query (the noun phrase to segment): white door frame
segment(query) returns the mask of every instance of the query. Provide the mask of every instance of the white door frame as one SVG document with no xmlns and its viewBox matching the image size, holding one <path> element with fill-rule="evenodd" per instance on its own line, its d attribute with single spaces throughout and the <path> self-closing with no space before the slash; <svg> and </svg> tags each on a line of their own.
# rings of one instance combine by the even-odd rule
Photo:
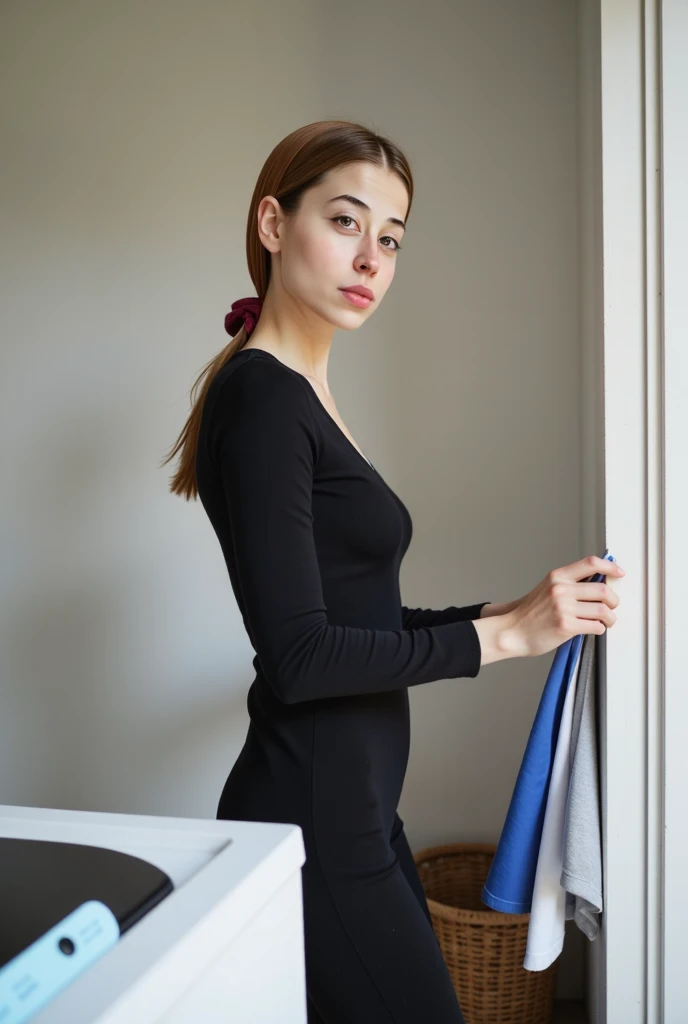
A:
<svg viewBox="0 0 688 1024">
<path fill-rule="evenodd" d="M 663 312 L 664 356 L 663 398 L 664 402 L 664 545 L 658 582 L 663 582 L 662 603 L 664 627 L 664 750 L 662 779 L 664 783 L 663 850 L 663 883 L 661 891 L 663 967 L 662 988 L 664 1023 L 685 1020 L 688 984 L 688 884 L 685 867 L 688 855 L 688 668 L 683 664 L 688 623 L 688 325 L 688 0 L 664 0 L 661 13 L 662 89 Z"/>
<path fill-rule="evenodd" d="M 688 99 L 688 0 L 580 0 L 581 274 L 584 491 L 582 518 L 585 551 L 609 550 L 627 570 L 627 577 L 613 584 L 622 599 L 617 624 L 600 640 L 600 725 L 605 904 L 600 939 L 589 946 L 588 1009 L 592 1024 L 683 1024 L 688 1018 L 688 945 L 684 932 L 688 918 L 688 879 L 682 865 L 688 858 L 688 673 L 680 661 L 688 607 Z"/>
</svg>

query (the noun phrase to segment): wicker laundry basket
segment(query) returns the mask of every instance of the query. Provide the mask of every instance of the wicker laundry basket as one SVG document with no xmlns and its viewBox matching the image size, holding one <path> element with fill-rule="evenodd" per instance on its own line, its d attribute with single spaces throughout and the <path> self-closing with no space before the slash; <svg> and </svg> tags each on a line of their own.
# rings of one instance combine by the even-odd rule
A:
<svg viewBox="0 0 688 1024">
<path fill-rule="evenodd" d="M 456 843 L 425 848 L 413 855 L 424 889 L 434 929 L 446 962 L 467 1024 L 551 1024 L 559 959 L 543 971 L 535 972 L 525 970 L 523 966 L 530 914 L 511 915 L 492 910 L 481 901 L 481 894 L 496 848 L 494 844 L 471 843 Z"/>
</svg>

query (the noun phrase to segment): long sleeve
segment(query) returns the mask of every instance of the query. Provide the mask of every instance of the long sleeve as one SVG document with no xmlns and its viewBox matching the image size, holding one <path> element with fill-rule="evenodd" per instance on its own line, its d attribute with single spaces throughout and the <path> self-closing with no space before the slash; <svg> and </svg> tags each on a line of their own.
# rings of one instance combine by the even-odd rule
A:
<svg viewBox="0 0 688 1024">
<path fill-rule="evenodd" d="M 287 704 L 321 698 L 387 691 L 447 678 L 478 675 L 482 651 L 475 625 L 468 620 L 397 630 L 350 627 L 329 623 L 313 532 L 312 489 L 319 442 L 305 380 L 263 361 L 259 367 L 252 362 L 226 377 L 211 413 L 211 448 L 215 470 L 221 477 L 230 522 L 237 577 L 245 610 L 245 624 L 264 673 L 277 698 Z"/>
<path fill-rule="evenodd" d="M 404 629 L 415 629 L 426 626 L 432 626 L 464 621 L 480 618 L 481 608 L 492 602 L 486 601 L 467 606 L 449 606 L 441 610 L 417 608 L 409 608 L 402 605 L 402 625 Z"/>
</svg>

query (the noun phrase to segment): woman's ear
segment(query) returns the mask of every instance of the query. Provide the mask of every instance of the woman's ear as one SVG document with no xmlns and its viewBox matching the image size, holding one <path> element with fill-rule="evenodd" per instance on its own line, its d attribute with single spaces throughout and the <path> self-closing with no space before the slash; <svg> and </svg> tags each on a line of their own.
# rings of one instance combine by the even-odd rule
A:
<svg viewBox="0 0 688 1024">
<path fill-rule="evenodd" d="M 284 218 L 282 210 L 278 200 L 273 196 L 265 196 L 260 201 L 257 213 L 257 230 L 262 243 L 268 251 L 275 253 L 280 251 L 281 241 L 279 235 Z"/>
</svg>

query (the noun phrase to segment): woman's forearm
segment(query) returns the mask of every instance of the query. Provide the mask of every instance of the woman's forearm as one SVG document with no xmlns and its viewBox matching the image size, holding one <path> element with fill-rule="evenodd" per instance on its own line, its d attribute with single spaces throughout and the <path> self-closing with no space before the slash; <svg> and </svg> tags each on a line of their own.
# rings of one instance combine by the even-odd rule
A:
<svg viewBox="0 0 688 1024">
<path fill-rule="evenodd" d="M 501 660 L 524 656 L 522 640 L 514 628 L 513 619 L 509 612 L 499 614 L 493 614 L 486 619 L 473 620 L 474 627 L 478 635 L 481 650 L 480 667 Z"/>
<path fill-rule="evenodd" d="M 511 601 L 513 602 L 501 603 L 491 603 L 485 604 L 481 610 L 480 615 L 481 619 L 486 617 L 506 614 L 510 612 L 518 605 L 518 601 Z"/>
</svg>

